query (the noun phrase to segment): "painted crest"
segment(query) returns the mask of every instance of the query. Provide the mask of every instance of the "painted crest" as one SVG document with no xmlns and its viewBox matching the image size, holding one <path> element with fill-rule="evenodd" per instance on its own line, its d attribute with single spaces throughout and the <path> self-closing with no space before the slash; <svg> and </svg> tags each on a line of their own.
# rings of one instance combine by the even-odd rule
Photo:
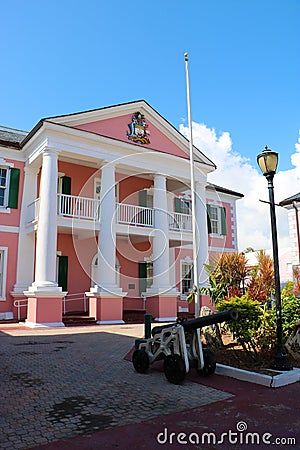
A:
<svg viewBox="0 0 300 450">
<path fill-rule="evenodd" d="M 137 112 L 132 115 L 132 121 L 128 126 L 130 131 L 127 134 L 128 139 L 136 143 L 143 144 L 149 144 L 150 142 L 150 132 L 147 130 L 148 126 L 145 118 L 144 115 L 139 112 Z"/>
</svg>

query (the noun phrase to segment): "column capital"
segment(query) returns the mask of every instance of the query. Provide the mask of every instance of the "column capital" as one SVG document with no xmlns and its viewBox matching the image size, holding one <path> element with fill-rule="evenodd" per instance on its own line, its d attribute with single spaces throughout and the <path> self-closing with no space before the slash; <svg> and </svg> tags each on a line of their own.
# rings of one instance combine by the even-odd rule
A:
<svg viewBox="0 0 300 450">
<path fill-rule="evenodd" d="M 43 156 L 46 155 L 58 157 L 59 151 L 56 149 L 52 147 L 47 147 L 49 146 L 45 147 L 42 151 L 42 154 Z"/>
<path fill-rule="evenodd" d="M 37 175 L 39 173 L 40 169 L 40 167 L 29 165 L 28 165 L 24 167 L 24 170 L 25 174 Z"/>
</svg>

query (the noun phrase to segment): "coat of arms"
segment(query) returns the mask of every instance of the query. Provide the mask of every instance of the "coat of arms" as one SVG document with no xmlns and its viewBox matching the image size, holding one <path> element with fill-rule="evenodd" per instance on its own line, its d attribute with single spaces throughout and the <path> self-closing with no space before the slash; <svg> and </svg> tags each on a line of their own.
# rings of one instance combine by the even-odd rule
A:
<svg viewBox="0 0 300 450">
<path fill-rule="evenodd" d="M 130 131 L 127 134 L 128 139 L 136 143 L 145 144 L 149 144 L 150 142 L 150 132 L 147 130 L 148 126 L 145 119 L 144 115 L 139 112 L 137 112 L 132 115 L 132 121 L 128 126 Z"/>
</svg>

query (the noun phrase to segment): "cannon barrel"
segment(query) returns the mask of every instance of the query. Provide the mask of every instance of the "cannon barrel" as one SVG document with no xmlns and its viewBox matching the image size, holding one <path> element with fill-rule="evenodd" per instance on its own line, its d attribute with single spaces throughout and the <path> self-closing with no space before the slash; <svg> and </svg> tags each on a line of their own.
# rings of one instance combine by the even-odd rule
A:
<svg viewBox="0 0 300 450">
<path fill-rule="evenodd" d="M 232 309 L 205 316 L 192 319 L 184 319 L 181 323 L 185 331 L 192 331 L 196 329 L 215 324 L 220 323 L 227 321 L 237 320 L 238 314 L 236 310 L 232 308 Z"/>
<path fill-rule="evenodd" d="M 159 326 L 154 327 L 151 332 L 152 336 L 156 334 L 161 333 L 165 329 L 178 324 L 182 325 L 185 331 L 192 331 L 198 328 L 207 326 L 212 325 L 226 321 L 237 320 L 238 314 L 236 310 L 232 308 L 232 309 L 205 316 L 192 319 L 183 319 L 182 321 L 178 321 L 177 323 Z"/>
</svg>

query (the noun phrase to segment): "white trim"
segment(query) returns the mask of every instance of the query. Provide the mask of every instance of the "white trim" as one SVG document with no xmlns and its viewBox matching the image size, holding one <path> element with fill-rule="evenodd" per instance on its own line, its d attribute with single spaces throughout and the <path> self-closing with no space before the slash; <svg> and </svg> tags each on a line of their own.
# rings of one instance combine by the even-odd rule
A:
<svg viewBox="0 0 300 450">
<path fill-rule="evenodd" d="M 172 322 L 177 320 L 177 317 L 162 317 L 160 318 L 155 318 L 155 321 L 158 322 Z"/>
<path fill-rule="evenodd" d="M 0 225 L 0 232 L 6 232 L 15 233 L 19 233 L 20 229 L 21 228 L 13 226 L 5 225 Z"/>
<path fill-rule="evenodd" d="M 0 156 L 2 153 L 4 157 L 8 159 L 10 159 L 21 162 L 25 162 L 25 156 L 23 150 L 13 149 L 15 148 L 9 148 L 2 145 L 0 145 Z"/>
<path fill-rule="evenodd" d="M 100 190 L 101 190 L 101 177 L 94 177 L 94 198 L 98 200 L 100 200 L 100 191 L 99 194 L 97 194 L 96 190 L 98 186 L 100 186 Z"/>
<path fill-rule="evenodd" d="M 124 324 L 126 323 L 122 320 L 112 320 L 110 321 L 97 321 L 96 324 L 99 325 L 105 325 L 120 324 Z"/>
<path fill-rule="evenodd" d="M 6 301 L 6 287 L 7 275 L 7 271 L 8 251 L 8 247 L 2 247 L 1 245 L 0 250 L 0 252 L 3 252 L 3 261 L 2 280 L 1 293 L 0 297 L 0 301 Z"/>
<path fill-rule="evenodd" d="M 193 266 L 193 261 L 190 256 L 187 255 L 185 258 L 180 260 L 180 278 L 179 282 L 180 282 L 179 286 L 180 300 L 186 300 L 187 296 L 186 294 L 182 294 L 182 289 L 183 273 L 182 266 L 183 264 L 187 264 L 191 265 L 191 270 Z M 193 284 L 193 276 L 192 276 L 191 277 L 191 281 Z M 192 272 L 191 274 L 192 275 Z"/>
<path fill-rule="evenodd" d="M 0 206 L 0 213 L 5 214 L 9 214 L 11 213 L 11 209 L 5 206 Z M 5 200 L 6 202 L 6 199 Z"/>
<path fill-rule="evenodd" d="M 44 328 L 61 327 L 65 327 L 64 323 L 62 322 L 57 322 L 43 323 L 39 323 L 31 322 L 26 319 L 25 322 L 25 326 L 29 327 L 30 328 Z"/>
</svg>

